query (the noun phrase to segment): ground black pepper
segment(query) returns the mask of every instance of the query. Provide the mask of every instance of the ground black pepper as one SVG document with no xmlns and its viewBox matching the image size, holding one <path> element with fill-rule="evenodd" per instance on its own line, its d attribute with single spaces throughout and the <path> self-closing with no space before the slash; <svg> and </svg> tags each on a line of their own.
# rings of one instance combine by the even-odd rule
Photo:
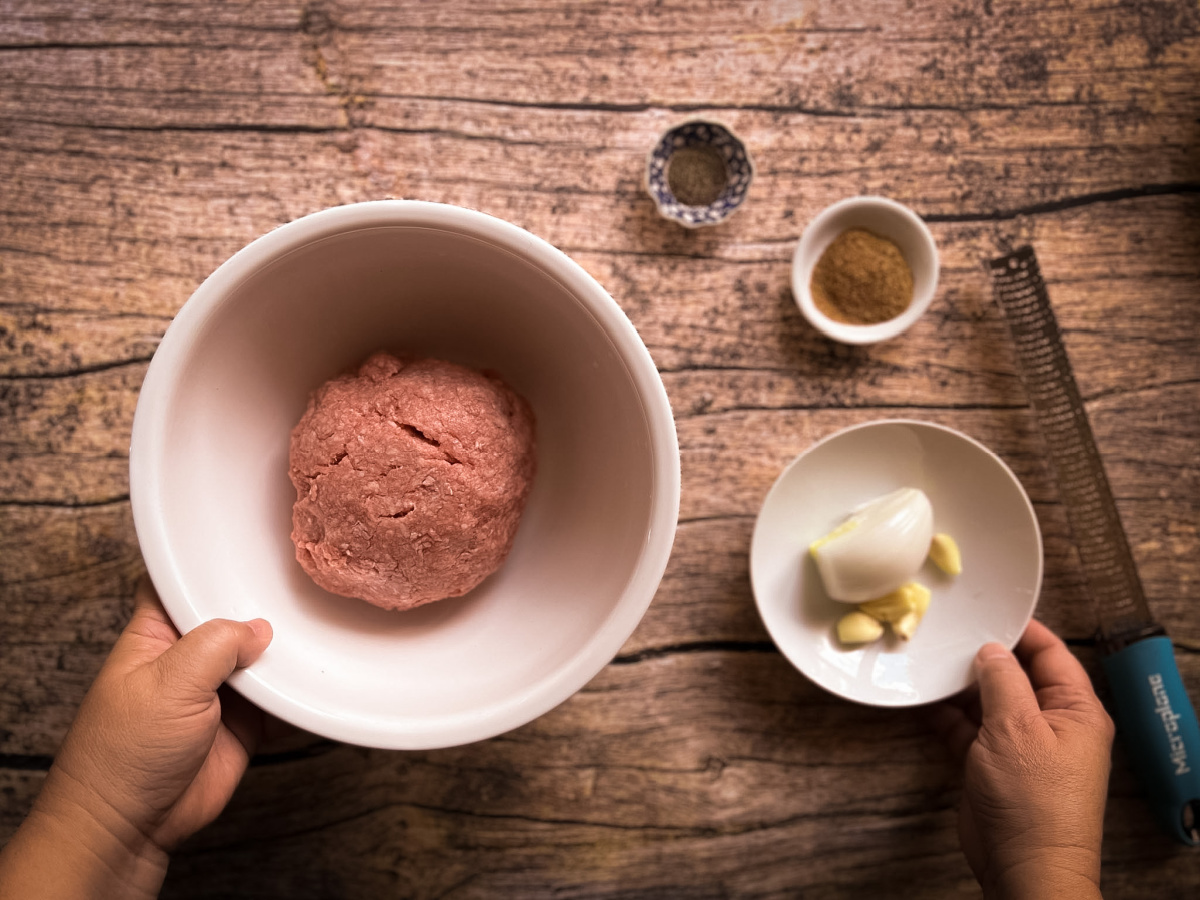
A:
<svg viewBox="0 0 1200 900">
<path fill-rule="evenodd" d="M 679 147 L 671 157 L 667 171 L 667 184 L 676 200 L 686 206 L 708 206 L 720 196 L 728 181 L 728 171 L 723 157 L 715 148 L 706 146 Z"/>
</svg>

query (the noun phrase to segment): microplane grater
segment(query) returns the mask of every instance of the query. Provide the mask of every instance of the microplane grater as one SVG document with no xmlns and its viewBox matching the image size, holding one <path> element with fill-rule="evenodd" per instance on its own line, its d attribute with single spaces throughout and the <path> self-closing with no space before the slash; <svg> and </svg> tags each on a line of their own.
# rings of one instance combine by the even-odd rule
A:
<svg viewBox="0 0 1200 900">
<path fill-rule="evenodd" d="M 1022 377 L 1050 456 L 1089 589 L 1106 639 L 1130 628 L 1137 629 L 1153 622 L 1096 444 L 1032 247 L 1025 247 L 991 264 L 995 296 L 1004 313 L 1017 351 Z"/>
<path fill-rule="evenodd" d="M 1099 619 L 1103 664 L 1113 694 L 1114 714 L 1155 813 L 1173 837 L 1193 846 L 1200 843 L 1200 728 L 1177 668 L 1170 640 L 1151 614 L 1033 248 L 1027 245 L 989 264 L 995 298 L 1004 314 L 1014 343 L 1023 381 L 1048 451 L 1088 588 Z"/>
</svg>

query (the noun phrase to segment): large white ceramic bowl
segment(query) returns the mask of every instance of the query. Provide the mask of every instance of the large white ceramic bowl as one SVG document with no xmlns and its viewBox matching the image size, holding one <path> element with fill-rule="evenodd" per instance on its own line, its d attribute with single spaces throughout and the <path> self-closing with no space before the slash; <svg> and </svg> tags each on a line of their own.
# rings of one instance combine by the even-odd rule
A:
<svg viewBox="0 0 1200 900">
<path fill-rule="evenodd" d="M 786 468 L 769 492 L 756 522 L 750 554 L 751 578 L 757 606 L 771 637 L 790 662 L 818 685 L 845 698 L 870 705 L 899 707 L 933 702 L 960 691 L 972 682 L 971 660 L 982 645 L 993 640 L 1013 648 L 1031 618 L 1039 594 L 1043 570 L 1041 535 L 1034 511 L 1017 477 L 994 453 L 968 436 L 936 424 L 905 420 L 881 420 L 843 430 L 810 447 Z M 952 578 L 927 561 L 915 579 L 931 589 L 933 600 L 914 637 L 907 642 L 890 635 L 870 645 L 842 646 L 835 634 L 836 621 L 855 606 L 828 598 L 807 548 L 811 542 L 833 530 L 857 507 L 904 486 L 922 489 L 932 503 L 935 532 L 950 533 L 962 550 L 963 572 Z"/>
<path fill-rule="evenodd" d="M 305 729 L 339 740 L 385 748 L 433 748 L 480 740 L 525 724 L 568 698 L 609 662 L 636 626 L 657 590 L 672 544 L 680 500 L 679 452 L 669 403 L 655 366 L 631 323 L 604 289 L 578 265 L 543 240 L 491 216 L 450 206 L 412 201 L 380 201 L 329 209 L 288 224 L 254 241 L 215 271 L 183 306 L 153 358 L 139 398 L 131 448 L 131 502 L 146 566 L 174 623 L 185 632 L 211 617 L 267 618 L 276 637 L 260 660 L 232 677 L 231 685 L 264 709 Z M 498 372 L 531 403 L 537 419 L 538 472 L 513 550 L 502 569 L 470 594 L 399 614 L 324 592 L 296 563 L 290 536 L 294 491 L 287 474 L 288 437 L 314 387 L 380 349 L 428 355 Z"/>
</svg>

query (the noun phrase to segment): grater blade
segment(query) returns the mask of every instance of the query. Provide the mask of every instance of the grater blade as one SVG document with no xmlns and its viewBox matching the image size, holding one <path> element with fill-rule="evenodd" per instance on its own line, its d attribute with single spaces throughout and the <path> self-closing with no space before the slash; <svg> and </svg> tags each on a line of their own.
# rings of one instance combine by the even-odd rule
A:
<svg viewBox="0 0 1200 900">
<path fill-rule="evenodd" d="M 1129 642 L 1162 630 L 1154 624 L 1063 342 L 1032 247 L 1025 246 L 989 264 L 995 298 L 1004 313 L 1016 348 L 1021 374 L 1049 454 L 1102 633 L 1112 652 Z"/>
</svg>

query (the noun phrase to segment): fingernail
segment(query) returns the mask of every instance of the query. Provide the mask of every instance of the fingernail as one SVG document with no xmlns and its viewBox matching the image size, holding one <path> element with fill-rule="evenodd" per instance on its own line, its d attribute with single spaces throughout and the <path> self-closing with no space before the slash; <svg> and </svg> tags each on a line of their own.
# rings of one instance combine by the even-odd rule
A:
<svg viewBox="0 0 1200 900">
<path fill-rule="evenodd" d="M 273 628 L 266 619 L 258 618 L 244 622 L 254 631 L 256 637 L 260 639 L 266 639 L 268 642 L 273 636 Z"/>
<path fill-rule="evenodd" d="M 987 643 L 978 651 L 977 658 L 980 662 L 996 659 L 1005 658 L 1010 657 L 1010 652 L 1002 645 L 998 643 Z"/>
</svg>

